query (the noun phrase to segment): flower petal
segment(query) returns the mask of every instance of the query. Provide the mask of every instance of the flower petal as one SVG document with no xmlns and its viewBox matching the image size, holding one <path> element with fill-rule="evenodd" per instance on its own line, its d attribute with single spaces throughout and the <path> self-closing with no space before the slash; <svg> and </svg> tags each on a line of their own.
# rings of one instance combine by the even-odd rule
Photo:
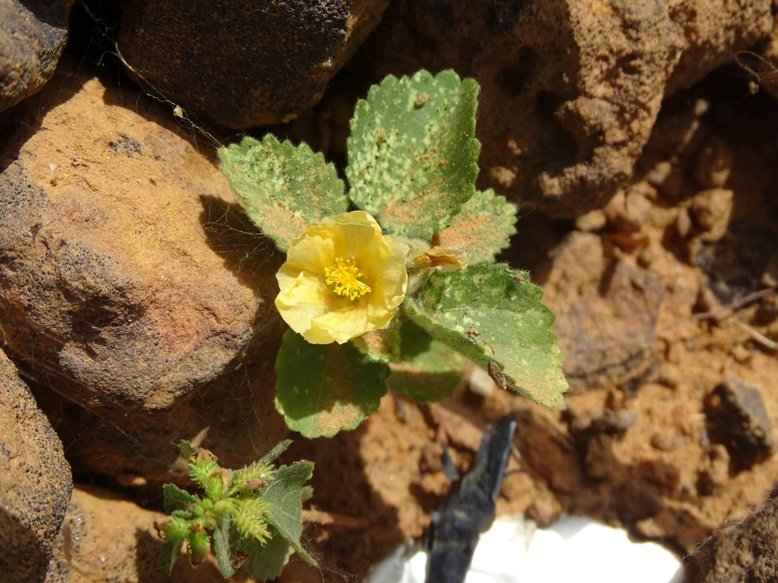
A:
<svg viewBox="0 0 778 583">
<path fill-rule="evenodd" d="M 372 329 L 367 318 L 368 312 L 365 305 L 350 310 L 346 310 L 337 312 L 329 312 L 321 315 L 315 318 L 312 323 L 312 329 L 316 329 L 317 333 L 331 338 L 330 342 L 333 340 L 341 344 Z"/>
<path fill-rule="evenodd" d="M 355 337 L 388 325 L 404 298 L 408 278 L 406 268 L 407 245 L 391 237 L 385 237 L 375 219 L 362 210 L 329 217 L 322 224 L 311 226 L 289 246 L 287 260 L 277 274 L 280 292 L 276 299 L 276 305 L 285 321 L 309 342 L 317 344 L 336 342 L 342 344 Z M 352 259 L 360 273 L 359 278 L 371 289 L 355 302 L 326 286 L 325 273 L 339 258 Z"/>
<path fill-rule="evenodd" d="M 373 283 L 374 297 L 371 302 L 371 321 L 380 317 L 379 303 L 384 309 L 393 310 L 397 309 L 404 299 L 407 287 L 408 277 L 406 267 L 406 257 L 409 249 L 407 245 L 391 237 L 385 237 L 386 241 L 391 250 L 389 258 L 382 263 L 379 275 Z"/>
<path fill-rule="evenodd" d="M 335 242 L 330 229 L 323 229 L 319 227 L 308 227 L 303 235 L 292 241 L 287 251 L 287 260 L 284 266 L 287 272 L 294 271 L 305 271 L 317 275 L 323 274 L 325 268 L 332 264 L 335 258 Z"/>
<path fill-rule="evenodd" d="M 283 285 L 282 282 L 281 271 L 277 276 L 281 290 L 275 300 L 275 305 L 284 321 L 296 332 L 304 336 L 311 326 L 313 320 L 328 311 L 327 297 L 329 291 L 320 278 L 305 272 L 299 273 L 297 277 L 293 279 L 287 274 L 283 275 Z"/>
</svg>

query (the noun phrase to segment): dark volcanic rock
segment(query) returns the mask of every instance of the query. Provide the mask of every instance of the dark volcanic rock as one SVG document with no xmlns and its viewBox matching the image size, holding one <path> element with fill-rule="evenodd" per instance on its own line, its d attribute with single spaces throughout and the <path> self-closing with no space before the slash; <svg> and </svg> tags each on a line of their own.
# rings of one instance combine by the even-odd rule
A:
<svg viewBox="0 0 778 583">
<path fill-rule="evenodd" d="M 3 550 L 0 554 L 0 582 L 30 582 L 41 581 L 46 571 L 53 547 L 71 497 L 72 481 L 70 468 L 64 457 L 62 444 L 45 416 L 38 408 L 26 385 L 21 381 L 14 365 L 0 349 L 0 544 Z"/>
<path fill-rule="evenodd" d="M 778 580 L 778 501 L 778 491 L 774 490 L 765 504 L 752 512 L 742 521 L 735 523 L 726 523 L 709 538 L 704 541 L 688 555 L 684 559 L 685 583 L 771 583 Z"/>
<path fill-rule="evenodd" d="M 167 99 L 216 123 L 235 128 L 288 121 L 319 100 L 328 82 L 377 24 L 388 0 L 273 0 L 262 2 L 240 2 L 224 0 L 194 3 L 181 0 L 123 0 L 119 48 L 131 74 Z"/>
<path fill-rule="evenodd" d="M 727 449 L 730 456 L 733 471 L 738 472 L 748 468 L 770 456 L 774 448 L 774 441 L 772 433 L 772 425 L 759 390 L 736 379 L 729 379 L 716 386 L 706 400 L 705 409 L 707 428 L 711 441 L 723 444 Z"/>
<path fill-rule="evenodd" d="M 47 1 L 43 0 L 0 0 L 0 111 L 8 108 L 38 91 L 53 74 L 67 41 L 69 7 L 72 2 L 68 0 Z"/>
</svg>

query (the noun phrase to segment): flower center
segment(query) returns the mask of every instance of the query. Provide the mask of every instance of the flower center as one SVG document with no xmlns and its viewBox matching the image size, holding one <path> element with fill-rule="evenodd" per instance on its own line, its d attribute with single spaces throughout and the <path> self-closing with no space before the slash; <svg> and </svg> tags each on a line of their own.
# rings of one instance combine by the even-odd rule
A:
<svg viewBox="0 0 778 583">
<path fill-rule="evenodd" d="M 369 286 L 359 279 L 364 277 L 364 275 L 357 266 L 354 257 L 345 259 L 339 256 L 335 260 L 334 265 L 324 269 L 325 283 L 332 288 L 335 293 L 340 296 L 346 297 L 353 301 L 372 291 Z"/>
</svg>

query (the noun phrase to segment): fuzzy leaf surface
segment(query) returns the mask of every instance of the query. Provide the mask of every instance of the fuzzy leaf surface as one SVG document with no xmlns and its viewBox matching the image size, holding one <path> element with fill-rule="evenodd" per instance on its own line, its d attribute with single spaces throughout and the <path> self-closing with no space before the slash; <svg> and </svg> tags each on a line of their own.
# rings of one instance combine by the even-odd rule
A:
<svg viewBox="0 0 778 583">
<path fill-rule="evenodd" d="M 436 237 L 436 244 L 445 247 L 460 248 L 464 249 L 469 263 L 491 262 L 500 251 L 508 246 L 510 237 L 516 232 L 517 208 L 504 197 L 496 194 L 491 188 L 485 191 L 479 191 L 463 205 L 460 213 L 455 216 L 450 226 L 439 232 Z"/>
<path fill-rule="evenodd" d="M 562 355 L 555 343 L 555 336 L 551 329 L 554 319 L 554 313 L 541 302 L 542 290 L 529 282 L 528 273 L 510 269 L 507 265 L 480 263 L 459 271 L 434 273 L 417 298 L 406 300 L 406 313 L 423 329 L 489 371 L 493 379 L 499 375 L 499 380 L 538 403 L 555 408 L 564 408 L 563 394 L 568 386 L 561 369 Z"/>
<path fill-rule="evenodd" d="M 299 335 L 291 331 L 286 331 L 276 362 L 277 381 L 276 408 L 284 417 L 288 427 L 309 438 L 334 435 L 340 431 L 353 429 L 360 424 L 367 414 L 377 409 L 380 399 L 386 392 L 385 380 L 390 372 L 385 363 L 372 360 L 349 343 L 341 345 L 335 343 L 324 345 L 310 344 Z"/>
<path fill-rule="evenodd" d="M 196 501 L 196 498 L 191 494 L 170 483 L 163 484 L 163 506 L 165 513 L 170 514 L 174 511 L 179 510 L 186 510 L 190 504 Z"/>
<path fill-rule="evenodd" d="M 280 574 L 294 550 L 289 542 L 276 531 L 271 529 L 271 537 L 264 546 L 255 539 L 242 539 L 241 548 L 248 556 L 242 567 L 247 574 L 259 581 L 275 580 Z"/>
<path fill-rule="evenodd" d="M 180 554 L 183 545 L 184 539 L 181 539 L 173 541 L 166 541 L 163 545 L 158 564 L 160 569 L 164 570 L 169 576 L 172 572 L 172 570 Z"/>
<path fill-rule="evenodd" d="M 387 231 L 395 234 L 429 240 L 432 235 L 450 224 L 451 219 L 474 193 L 480 144 L 475 137 L 475 115 L 479 85 L 472 79 L 461 80 L 454 71 L 446 70 L 434 76 L 426 71 L 420 71 L 411 77 L 397 78 L 391 75 L 369 90 L 367 98 L 358 102 L 351 123 L 351 134 L 347 142 L 348 162 L 346 173 L 351 188 L 349 196 L 358 207 L 372 214 Z"/>
<path fill-rule="evenodd" d="M 238 544 L 238 537 L 232 525 L 232 519 L 229 513 L 221 513 L 218 518 L 216 526 L 213 533 L 213 550 L 217 560 L 217 564 L 220 572 L 225 578 L 229 577 L 235 573 L 235 561 Z"/>
<path fill-rule="evenodd" d="M 306 482 L 311 478 L 314 467 L 313 462 L 301 461 L 288 466 L 280 466 L 276 471 L 273 477 L 261 494 L 261 498 L 268 504 L 267 521 L 294 549 L 301 558 L 310 564 L 315 565 L 316 561 L 301 545 L 300 539 L 302 532 L 302 502 L 306 492 Z"/>
<path fill-rule="evenodd" d="M 304 231 L 307 225 L 314 224 L 331 215 L 345 212 L 348 205 L 343 182 L 337 175 L 334 166 L 326 162 L 320 153 L 315 153 L 304 143 L 296 146 L 287 141 L 279 142 L 273 135 L 268 135 L 261 141 L 246 136 L 239 144 L 233 144 L 219 149 L 220 167 L 234 191 L 246 204 L 248 216 L 267 236 L 271 237 L 282 250 L 286 250 L 290 242 Z"/>
<path fill-rule="evenodd" d="M 400 395 L 417 402 L 434 402 L 439 401 L 451 395 L 460 383 L 463 360 L 459 354 L 441 341 L 434 339 L 425 331 L 413 322 L 405 320 L 400 331 L 400 355 L 397 362 L 390 363 L 391 374 L 387 382 L 391 390 Z"/>
</svg>

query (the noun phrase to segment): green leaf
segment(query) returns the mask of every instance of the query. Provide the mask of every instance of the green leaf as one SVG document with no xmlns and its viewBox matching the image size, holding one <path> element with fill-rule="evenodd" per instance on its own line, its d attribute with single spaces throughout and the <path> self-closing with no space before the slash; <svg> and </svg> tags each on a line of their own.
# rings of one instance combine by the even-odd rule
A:
<svg viewBox="0 0 778 583">
<path fill-rule="evenodd" d="M 272 529 L 270 540 L 263 546 L 255 539 L 242 539 L 241 548 L 248 556 L 242 567 L 248 575 L 260 581 L 272 580 L 278 577 L 294 551 L 290 543 L 276 531 Z"/>
<path fill-rule="evenodd" d="M 498 384 L 508 385 L 536 402 L 555 408 L 564 408 L 563 394 L 568 386 L 561 369 L 562 355 L 555 343 L 555 337 L 551 329 L 554 319 L 554 313 L 541 303 L 542 290 L 529 282 L 527 272 L 513 271 L 507 265 L 480 263 L 460 271 L 438 272 L 432 275 L 417 299 L 406 299 L 406 313 L 420 326 L 433 336 L 487 369 Z"/>
<path fill-rule="evenodd" d="M 217 560 L 217 564 L 220 572 L 225 578 L 229 577 L 235 573 L 235 563 L 238 545 L 238 538 L 232 524 L 232 519 L 230 513 L 219 513 L 213 535 L 213 550 Z"/>
<path fill-rule="evenodd" d="M 377 409 L 380 399 L 386 392 L 385 380 L 390 372 L 385 363 L 372 360 L 349 344 L 340 345 L 336 344 L 318 345 L 308 343 L 299 335 L 289 330 L 285 335 L 276 361 L 277 383 L 276 408 L 284 417 L 288 427 L 309 438 L 333 435 L 340 431 L 353 429 L 360 424 L 367 414 Z"/>
<path fill-rule="evenodd" d="M 418 402 L 430 402 L 439 401 L 451 395 L 461 382 L 463 358 L 459 354 L 440 341 L 431 338 L 429 334 L 411 321 L 406 320 L 402 325 L 400 333 L 400 357 L 398 361 L 390 364 L 391 374 L 387 382 L 391 390 L 402 396 Z"/>
<path fill-rule="evenodd" d="M 351 123 L 351 134 L 348 140 L 348 165 L 346 172 L 351 188 L 349 196 L 357 206 L 373 215 L 386 230 L 396 234 L 429 240 L 432 235 L 450 224 L 452 217 L 475 192 L 474 182 L 478 171 L 477 162 L 480 145 L 474 136 L 478 85 L 473 79 L 461 80 L 454 71 L 447 70 L 435 76 L 426 71 L 420 71 L 410 78 L 389 76 L 378 85 L 371 87 L 366 100 L 358 101 Z"/>
<path fill-rule="evenodd" d="M 167 541 L 163 544 L 158 563 L 159 567 L 165 571 L 169 575 L 170 575 L 175 564 L 179 557 L 183 545 L 184 539 Z"/>
<path fill-rule="evenodd" d="M 165 513 L 170 514 L 174 511 L 179 510 L 186 510 L 192 502 L 196 502 L 197 498 L 191 494 L 179 488 L 173 484 L 167 483 L 163 485 L 163 505 Z"/>
<path fill-rule="evenodd" d="M 435 243 L 440 246 L 464 249 L 469 263 L 491 262 L 500 251 L 508 246 L 510 236 L 516 233 L 517 207 L 502 196 L 496 195 L 492 189 L 477 192 L 477 193 L 463 205 L 459 214 L 455 216 L 450 226 L 437 233 Z"/>
<path fill-rule="evenodd" d="M 268 504 L 266 520 L 280 535 L 289 542 L 300 557 L 311 565 L 315 565 L 317 561 L 301 546 L 300 539 L 302 532 L 302 502 L 306 488 L 305 484 L 311 478 L 314 467 L 313 462 L 301 461 L 288 466 L 279 466 L 273 478 L 261 495 L 261 499 Z"/>
<path fill-rule="evenodd" d="M 284 251 L 295 237 L 301 234 L 307 225 L 314 224 L 329 216 L 345 212 L 348 205 L 343 182 L 337 175 L 334 166 L 326 162 L 320 153 L 314 153 L 305 143 L 295 146 L 288 141 L 280 142 L 272 135 L 267 135 L 261 142 L 246 136 L 240 143 L 219 149 L 220 167 L 235 192 L 246 204 L 248 216 Z"/>
</svg>

